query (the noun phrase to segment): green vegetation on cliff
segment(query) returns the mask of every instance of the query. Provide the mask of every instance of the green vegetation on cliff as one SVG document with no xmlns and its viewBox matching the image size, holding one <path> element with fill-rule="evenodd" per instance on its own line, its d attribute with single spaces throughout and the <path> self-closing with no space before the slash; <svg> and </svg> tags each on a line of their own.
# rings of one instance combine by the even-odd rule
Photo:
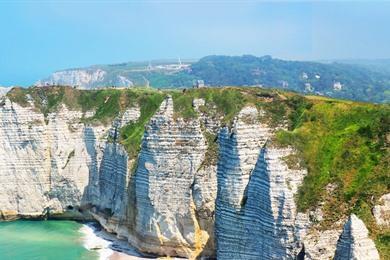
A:
<svg viewBox="0 0 390 260">
<path fill-rule="evenodd" d="M 330 226 L 344 216 L 353 212 L 364 220 L 377 243 L 382 255 L 390 256 L 388 232 L 378 229 L 373 221 L 371 211 L 380 196 L 390 191 L 390 158 L 389 154 L 390 120 L 390 105 L 378 105 L 348 102 L 314 97 L 307 97 L 305 102 L 300 104 L 290 115 L 291 127 L 289 131 L 280 131 L 276 137 L 281 144 L 291 145 L 296 148 L 303 159 L 308 170 L 308 174 L 299 190 L 297 199 L 298 205 L 298 210 L 303 211 L 314 208 L 323 202 L 324 220 L 321 224 L 325 229 Z"/>
<path fill-rule="evenodd" d="M 91 122 L 97 121 L 107 123 L 115 117 L 127 104 L 122 104 L 120 99 L 123 94 L 122 91 L 114 89 L 86 90 L 81 90 L 63 86 L 51 86 L 49 87 L 17 88 L 13 88 L 7 95 L 11 101 L 15 102 L 24 107 L 29 105 L 29 101 L 33 103 L 35 108 L 45 115 L 45 117 L 50 113 L 58 111 L 60 105 L 65 104 L 70 110 L 80 110 L 84 112 L 89 111 L 95 111 L 94 116 L 88 120 Z"/>
<path fill-rule="evenodd" d="M 299 190 L 297 197 L 298 211 L 313 209 L 323 202 L 324 220 L 319 224 L 324 228 L 328 228 L 343 217 L 355 213 L 364 220 L 382 256 L 390 257 L 390 247 L 389 230 L 377 227 L 373 218 L 371 211 L 374 205 L 378 203 L 379 197 L 386 193 L 390 192 L 390 143 L 390 106 L 330 99 L 316 96 L 309 96 L 305 97 L 291 93 L 259 88 L 206 88 L 202 89 L 192 89 L 173 96 L 175 101 L 175 111 L 180 117 L 189 118 L 198 116 L 190 103 L 195 98 L 204 98 L 207 104 L 200 108 L 201 112 L 222 118 L 224 124 L 229 125 L 232 120 L 245 105 L 253 105 L 267 113 L 260 119 L 272 126 L 283 125 L 288 127 L 288 131 L 278 131 L 276 142 L 283 145 L 290 145 L 297 149 L 298 157 L 302 159 L 302 165 L 308 169 L 308 174 Z M 209 146 L 207 153 L 211 156 L 215 156 L 215 139 L 211 135 L 207 138 Z M 295 155 L 290 160 L 297 160 Z"/>
<path fill-rule="evenodd" d="M 202 88 L 198 89 L 190 89 L 183 91 L 172 91 L 172 95 L 174 103 L 174 108 L 178 117 L 182 117 L 185 119 L 194 118 L 198 116 L 192 103 L 194 99 L 201 98 L 205 100 L 205 106 L 200 107 L 201 111 L 210 116 L 217 116 L 222 118 L 223 123 L 228 123 L 234 118 L 243 107 L 247 101 L 244 96 L 241 90 L 237 88 Z"/>
<path fill-rule="evenodd" d="M 135 88 L 123 90 L 117 89 L 81 90 L 63 86 L 52 86 L 50 87 L 18 88 L 12 89 L 7 95 L 10 100 L 19 104 L 25 107 L 29 105 L 28 99 L 35 105 L 33 106 L 46 116 L 50 113 L 58 111 L 60 105 L 65 104 L 71 110 L 80 110 L 84 112 L 91 111 L 95 112 L 92 117 L 82 119 L 85 123 L 92 124 L 102 124 L 109 125 L 122 111 L 123 113 L 127 107 L 139 105 L 141 112 L 140 118 L 137 122 L 128 124 L 121 129 L 119 142 L 123 144 L 128 153 L 130 158 L 136 158 L 139 150 L 145 126 L 161 104 L 166 94 L 153 89 L 143 88 Z"/>
<path fill-rule="evenodd" d="M 262 121 L 274 127 L 282 125 L 287 126 L 288 130 L 284 131 L 278 131 L 275 141 L 282 145 L 290 145 L 298 151 L 298 155 L 287 158 L 287 163 L 296 167 L 296 160 L 302 161 L 300 165 L 308 169 L 308 174 L 300 188 L 296 199 L 299 211 L 311 210 L 323 203 L 324 220 L 319 224 L 325 229 L 330 227 L 337 221 L 351 213 L 355 213 L 364 220 L 382 256 L 390 256 L 390 247 L 389 230 L 377 227 L 371 213 L 373 206 L 378 202 L 378 198 L 384 194 L 390 192 L 390 158 L 389 153 L 390 123 L 390 106 L 346 101 L 313 96 L 304 97 L 296 94 L 275 90 L 256 88 L 205 88 L 203 89 L 193 89 L 173 95 L 177 116 L 188 118 L 193 118 L 198 116 L 190 102 L 195 98 L 203 98 L 206 102 L 205 106 L 199 108 L 202 113 L 220 118 L 225 125 L 229 125 L 242 108 L 247 105 L 253 105 L 265 112 L 265 116 L 259 117 Z M 207 136 L 208 146 L 207 155 L 214 159 L 217 155 L 215 136 Z"/>
<path fill-rule="evenodd" d="M 337 100 L 314 96 L 303 97 L 296 94 L 272 89 L 252 88 L 207 88 L 180 90 L 127 89 L 123 90 L 114 89 L 84 90 L 56 86 L 52 87 L 21 89 L 16 87 L 6 95 L 13 101 L 23 106 L 29 106 L 29 101 L 34 103 L 36 108 L 46 115 L 57 110 L 63 102 L 70 110 L 95 111 L 93 117 L 83 119 L 85 123 L 109 123 L 128 107 L 139 105 L 142 114 L 137 122 L 130 123 L 121 129 L 119 141 L 126 149 L 131 159 L 135 159 L 138 155 L 145 126 L 156 111 L 165 97 L 171 94 L 173 98 L 175 116 L 189 120 L 204 115 L 220 120 L 223 125 L 230 126 L 233 119 L 245 105 L 253 105 L 263 112 L 258 118 L 273 127 L 284 125 L 289 130 L 278 130 L 276 137 L 276 144 L 293 146 L 298 151 L 297 155 L 308 172 L 296 198 L 299 211 L 311 210 L 323 203 L 324 220 L 320 224 L 324 229 L 353 212 L 363 219 L 370 231 L 382 256 L 390 257 L 390 239 L 389 230 L 377 227 L 373 219 L 371 211 L 381 195 L 390 192 L 390 144 L 390 106 Z M 217 136 L 204 130 L 208 145 L 207 156 L 211 158 L 207 163 L 215 163 L 218 155 Z M 199 106 L 199 114 L 194 108 L 193 99 L 204 98 L 205 104 Z M 294 165 L 295 156 L 285 160 L 290 165 Z"/>
<path fill-rule="evenodd" d="M 141 113 L 140 117 L 136 122 L 130 123 L 120 129 L 120 133 L 121 137 L 120 141 L 124 146 L 128 153 L 130 158 L 134 159 L 138 156 L 144 131 L 146 125 L 150 119 L 155 113 L 164 99 L 165 95 L 159 92 L 153 91 L 133 91 L 135 92 L 128 91 L 127 94 L 132 99 L 130 100 L 135 100 L 140 107 L 140 111 Z"/>
<path fill-rule="evenodd" d="M 305 210 L 315 206 L 327 193 L 325 187 L 331 182 L 335 188 L 333 192 L 337 197 L 337 202 L 356 202 L 360 199 L 370 197 L 374 195 L 379 196 L 388 190 L 390 184 L 386 170 L 386 166 L 388 162 L 388 134 L 390 130 L 390 111 L 389 106 L 381 106 L 331 100 L 308 99 L 313 103 L 307 108 L 301 109 L 300 114 L 295 115 L 291 125 L 291 131 L 280 131 L 277 136 L 280 143 L 292 145 L 298 149 L 305 160 L 309 173 L 299 193 L 298 200 L 300 210 Z M 292 115 L 299 111 L 295 110 Z"/>
<path fill-rule="evenodd" d="M 177 117 L 181 117 L 185 119 L 195 118 L 199 116 L 191 102 L 195 99 L 204 99 L 206 104 L 199 107 L 200 112 L 208 116 L 221 120 L 222 126 L 229 126 L 244 106 L 251 105 L 268 113 L 267 116 L 262 119 L 268 123 L 275 125 L 282 123 L 286 118 L 287 113 L 290 106 L 289 101 L 286 96 L 291 96 L 295 99 L 304 100 L 304 98 L 291 93 L 283 92 L 273 89 L 251 88 L 223 87 L 225 88 L 204 88 L 170 92 L 173 96 L 175 113 Z"/>
</svg>

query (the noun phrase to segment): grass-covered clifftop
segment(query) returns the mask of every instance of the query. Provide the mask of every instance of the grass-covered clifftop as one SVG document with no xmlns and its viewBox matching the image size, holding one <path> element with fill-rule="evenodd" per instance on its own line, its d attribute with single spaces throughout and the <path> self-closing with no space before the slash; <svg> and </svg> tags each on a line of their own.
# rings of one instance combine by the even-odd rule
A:
<svg viewBox="0 0 390 260">
<path fill-rule="evenodd" d="M 139 105 L 141 112 L 140 120 L 127 125 L 121 129 L 120 141 L 126 148 L 131 158 L 136 158 L 140 148 L 144 128 L 166 96 L 171 95 L 174 101 L 175 115 L 189 121 L 199 116 L 192 103 L 195 98 L 202 98 L 207 102 L 199 108 L 206 115 L 219 119 L 223 125 L 230 125 L 233 119 L 244 106 L 252 105 L 266 112 L 260 119 L 273 126 L 286 125 L 289 130 L 278 130 L 274 141 L 280 145 L 290 145 L 296 148 L 304 166 L 309 170 L 296 198 L 299 211 L 311 210 L 323 203 L 324 219 L 319 225 L 325 228 L 331 227 L 333 223 L 353 212 L 364 220 L 377 244 L 382 256 L 390 258 L 390 231 L 376 226 L 371 210 L 381 195 L 390 192 L 390 105 L 379 105 L 331 99 L 314 96 L 304 97 L 293 93 L 261 88 L 209 88 L 180 90 L 124 89 L 79 90 L 67 87 L 51 87 L 22 89 L 16 87 L 6 95 L 13 101 L 25 106 L 34 103 L 36 108 L 46 115 L 57 110 L 60 104 L 66 104 L 69 108 L 84 111 L 96 111 L 93 117 L 84 119 L 86 123 L 109 123 L 129 106 Z M 217 156 L 215 136 L 207 135 L 210 149 L 209 156 Z"/>
<path fill-rule="evenodd" d="M 326 229 L 330 227 L 343 216 L 355 213 L 364 220 L 376 242 L 379 250 L 386 259 L 390 257 L 390 232 L 377 227 L 373 218 L 371 211 L 381 195 L 390 192 L 390 105 L 381 106 L 364 103 L 359 103 L 314 97 L 306 97 L 304 106 L 295 111 L 296 115 L 290 118 L 290 131 L 281 131 L 277 134 L 277 138 L 280 143 L 296 147 L 308 170 L 308 174 L 299 190 L 297 201 L 299 210 L 304 211 L 315 208 L 323 202 L 324 220 L 319 224 Z"/>
<path fill-rule="evenodd" d="M 56 112 L 61 104 L 65 104 L 70 110 L 80 110 L 84 112 L 90 111 L 94 111 L 93 117 L 81 119 L 86 123 L 93 124 L 109 124 L 127 108 L 133 106 L 139 106 L 141 114 L 138 121 L 127 125 L 121 130 L 120 142 L 124 145 L 131 159 L 137 157 L 141 142 L 145 126 L 149 120 L 158 109 L 166 94 L 156 90 L 144 88 L 134 88 L 125 90 L 121 89 L 116 89 L 82 90 L 64 86 L 51 86 L 49 87 L 19 88 L 14 88 L 6 94 L 10 100 L 17 103 L 22 106 L 29 106 L 32 102 L 35 108 L 47 116 L 47 113 Z"/>
</svg>

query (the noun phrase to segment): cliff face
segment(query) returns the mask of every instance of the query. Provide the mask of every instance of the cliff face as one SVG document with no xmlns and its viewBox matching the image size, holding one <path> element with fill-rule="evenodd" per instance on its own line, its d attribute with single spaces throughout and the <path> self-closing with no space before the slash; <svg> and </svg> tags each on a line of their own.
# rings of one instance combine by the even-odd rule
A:
<svg viewBox="0 0 390 260">
<path fill-rule="evenodd" d="M 259 124 L 255 121 L 257 110 L 252 108 L 248 108 L 241 111 L 231 133 L 225 127 L 220 134 L 220 160 L 218 166 L 218 193 L 216 207 L 216 227 L 217 257 L 223 259 L 288 259 L 296 257 L 301 249 L 300 237 L 301 227 L 297 217 L 295 202 L 293 197 L 306 174 L 306 170 L 290 170 L 282 159 L 286 156 L 292 154 L 293 150 L 274 147 L 270 144 L 266 143 L 271 135 L 271 130 L 265 125 Z M 244 123 L 243 119 L 247 120 L 253 118 L 251 123 Z"/>
<path fill-rule="evenodd" d="M 22 107 L 5 99 L 1 107 L 0 120 L 0 157 L 1 169 L 0 173 L 1 185 L 1 209 L 3 217 L 30 216 L 40 216 L 49 212 L 53 214 L 67 212 L 81 217 L 77 209 L 82 201 L 86 199 L 84 195 L 90 178 L 97 175 L 98 165 L 97 161 L 101 154 L 102 145 L 98 139 L 107 131 L 104 127 L 89 127 L 79 122 L 82 113 L 78 111 L 70 111 L 64 105 L 55 113 L 48 114 L 46 118 L 35 110 L 32 104 L 27 107 Z"/>
<path fill-rule="evenodd" d="M 89 68 L 85 69 L 71 69 L 52 73 L 48 78 L 37 81 L 34 85 L 40 86 L 57 85 L 61 85 L 78 86 L 81 88 L 93 88 L 105 86 L 131 87 L 135 85 L 133 81 L 127 76 L 121 75 L 121 73 L 113 73 L 104 69 L 96 68 Z M 139 76 L 138 75 L 137 84 L 141 80 L 144 85 L 146 80 Z"/>
<path fill-rule="evenodd" d="M 363 259 L 361 255 L 377 256 L 375 246 L 369 238 L 364 223 L 353 216 L 347 223 L 341 236 L 339 230 L 317 231 L 308 214 L 298 213 L 295 197 L 307 173 L 294 159 L 297 151 L 291 147 L 281 146 L 274 142 L 275 128 L 264 120 L 264 111 L 252 105 L 242 106 L 230 126 L 219 127 L 224 123 L 218 116 L 211 117 L 205 112 L 206 100 L 201 98 L 191 100 L 194 110 L 201 115 L 197 117 L 183 119 L 175 110 L 174 100 L 168 94 L 157 111 L 147 120 L 138 157 L 131 157 L 120 139 L 122 127 L 139 121 L 144 116 L 145 106 L 131 104 L 106 125 L 98 124 L 90 125 L 86 119 L 93 117 L 96 111 L 81 112 L 77 109 L 73 110 L 61 103 L 56 111 L 46 114 L 40 112 L 31 100 L 27 106 L 21 106 L 7 98 L 2 99 L 0 107 L 0 216 L 5 219 L 51 216 L 82 219 L 95 218 L 106 230 L 115 234 L 143 252 L 161 255 L 188 257 L 209 256 L 221 259 L 291 259 L 295 258 L 320 259 L 333 257 L 337 246 L 336 258 L 349 259 Z M 211 156 L 214 144 L 218 149 L 218 154 Z M 217 144 L 210 138 L 216 134 Z"/>
<path fill-rule="evenodd" d="M 352 214 L 349 218 L 345 225 L 342 233 L 338 241 L 337 246 L 335 257 L 334 260 L 348 259 L 352 259 L 361 260 L 365 259 L 370 260 L 374 260 L 379 259 L 379 255 L 374 243 L 368 236 L 368 231 L 366 227 L 362 221 L 356 215 Z"/>
<path fill-rule="evenodd" d="M 3 87 L 0 86 L 0 98 L 6 94 L 10 89 L 11 91 L 11 88 Z"/>
<path fill-rule="evenodd" d="M 136 189 L 136 211 L 134 237 L 139 248 L 156 253 L 156 248 L 161 247 L 157 253 L 164 255 L 194 256 L 199 253 L 207 242 L 208 234 L 202 230 L 197 218 L 194 194 L 195 181 L 199 182 L 197 172 L 203 160 L 206 147 L 205 139 L 202 134 L 199 122 L 195 121 L 186 122 L 173 119 L 173 103 L 172 98 L 167 98 L 162 104 L 159 111 L 152 118 L 146 129 L 137 168 L 135 175 Z"/>
<path fill-rule="evenodd" d="M 141 251 L 164 255 L 180 256 L 192 258 L 200 254 L 209 255 L 214 255 L 213 227 L 214 209 L 214 203 L 216 195 L 216 169 L 212 166 L 201 168 L 201 163 L 205 160 L 206 144 L 199 121 L 195 120 L 186 121 L 174 118 L 173 103 L 172 98 L 168 97 L 164 100 L 156 114 L 152 117 L 145 130 L 137 167 L 111 167 L 107 174 L 101 166 L 99 184 L 104 183 L 104 189 L 100 186 L 100 195 L 105 197 L 115 191 L 124 191 L 126 195 L 109 196 L 112 202 L 116 202 L 119 208 L 115 208 L 114 204 L 108 204 L 106 211 L 101 205 L 93 210 L 95 216 L 105 228 L 128 240 Z M 119 183 L 128 183 L 127 187 L 117 187 Z M 120 173 L 114 173 L 117 168 L 123 169 Z M 101 180 L 104 175 L 109 177 L 105 180 Z M 102 199 L 95 204 L 102 205 Z M 122 176 L 120 180 L 114 179 Z M 121 210 L 125 207 L 125 212 Z M 106 214 L 111 211 L 111 215 Z"/>
<path fill-rule="evenodd" d="M 94 87 L 95 85 L 100 83 L 104 81 L 106 76 L 107 76 L 107 72 L 103 70 L 99 69 L 93 70 L 95 69 L 77 69 L 73 70 L 68 70 L 56 72 L 51 75 L 46 79 L 41 80 L 35 83 L 39 86 L 54 85 L 63 85 L 80 86 L 88 88 Z M 107 84 L 110 83 L 120 86 L 128 86 L 126 85 L 132 86 L 132 83 L 124 81 L 122 80 L 119 75 L 117 81 L 113 82 L 107 82 Z"/>
</svg>

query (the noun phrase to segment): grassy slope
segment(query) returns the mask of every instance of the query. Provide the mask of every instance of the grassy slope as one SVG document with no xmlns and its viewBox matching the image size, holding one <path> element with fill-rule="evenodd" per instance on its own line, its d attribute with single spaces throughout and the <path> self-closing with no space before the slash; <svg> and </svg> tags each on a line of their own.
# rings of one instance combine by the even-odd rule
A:
<svg viewBox="0 0 390 260">
<path fill-rule="evenodd" d="M 324 221 L 320 223 L 323 228 L 328 228 L 340 218 L 353 212 L 364 220 L 377 244 L 381 254 L 384 258 L 390 258 L 390 238 L 389 230 L 382 230 L 376 226 L 371 211 L 380 196 L 390 191 L 389 152 L 390 109 L 388 105 L 380 106 L 376 105 L 333 100 L 314 97 L 308 97 L 309 105 L 296 110 L 295 116 L 291 118 L 291 130 L 278 132 L 278 141 L 284 144 L 290 144 L 297 148 L 304 160 L 309 173 L 299 191 L 297 199 L 298 203 L 298 210 L 303 211 L 316 207 L 320 201 L 324 201 Z M 333 184 L 333 190 L 326 190 L 328 184 Z"/>
<path fill-rule="evenodd" d="M 287 111 L 286 109 L 287 103 L 280 106 L 281 103 L 285 103 L 285 94 L 292 95 L 285 93 L 281 94 L 281 92 L 273 89 L 247 88 L 226 87 L 224 88 L 209 88 L 191 89 L 184 91 L 171 91 L 170 93 L 173 97 L 176 115 L 185 119 L 194 118 L 198 116 L 192 105 L 192 100 L 196 98 L 203 98 L 206 102 L 205 106 L 200 107 L 201 112 L 204 112 L 206 115 L 215 117 L 222 120 L 222 125 L 230 125 L 234 118 L 244 106 L 249 105 L 255 106 L 268 112 L 270 116 L 269 119 L 271 124 L 277 124 L 283 121 Z"/>
<path fill-rule="evenodd" d="M 110 89 L 91 91 L 85 91 L 60 87 L 48 88 L 15 89 L 7 94 L 12 100 L 22 105 L 27 105 L 25 94 L 31 94 L 37 107 L 45 114 L 55 110 L 61 102 L 73 108 L 85 111 L 95 109 L 96 113 L 94 117 L 85 121 L 107 123 L 127 107 L 138 103 L 141 109 L 141 117 L 138 122 L 129 124 L 122 129 L 120 141 L 126 148 L 131 158 L 137 158 L 145 125 L 158 108 L 164 97 L 168 94 L 173 96 L 176 116 L 188 119 L 198 117 L 192 105 L 193 98 L 202 98 L 206 100 L 206 105 L 200 108 L 204 113 L 221 119 L 224 125 L 229 125 L 234 117 L 246 104 L 251 104 L 266 111 L 267 115 L 261 119 L 272 125 L 287 123 L 290 130 L 278 132 L 276 140 L 282 145 L 292 145 L 297 149 L 308 170 L 307 175 L 297 197 L 298 209 L 304 211 L 315 207 L 324 200 L 324 220 L 321 224 L 325 229 L 340 218 L 353 212 L 363 219 L 376 242 L 382 256 L 390 259 L 390 230 L 382 230 L 376 226 L 371 213 L 371 209 L 381 195 L 390 191 L 389 155 L 390 105 L 377 105 L 337 100 L 312 96 L 304 98 L 295 94 L 256 88 L 217 88 L 191 89 L 184 92 L 171 90 L 162 92 L 142 89 L 128 90 L 118 90 Z M 215 135 L 206 135 L 209 145 L 209 155 L 213 157 L 217 156 Z M 334 185 L 333 191 L 327 191 L 326 187 L 330 184 Z M 42 105 L 42 100 L 47 100 L 46 105 Z"/>
<path fill-rule="evenodd" d="M 195 98 L 202 98 L 206 101 L 206 105 L 200 109 L 212 116 L 219 116 L 223 118 L 222 121 L 225 123 L 230 122 L 234 116 L 238 113 L 245 104 L 245 101 L 241 92 L 236 89 L 232 88 L 216 89 L 202 88 L 200 89 L 192 89 L 184 91 L 172 91 L 171 94 L 173 98 L 174 102 L 175 111 L 178 117 L 182 117 L 185 119 L 197 117 L 197 114 L 194 109 L 192 105 L 192 100 Z"/>
</svg>

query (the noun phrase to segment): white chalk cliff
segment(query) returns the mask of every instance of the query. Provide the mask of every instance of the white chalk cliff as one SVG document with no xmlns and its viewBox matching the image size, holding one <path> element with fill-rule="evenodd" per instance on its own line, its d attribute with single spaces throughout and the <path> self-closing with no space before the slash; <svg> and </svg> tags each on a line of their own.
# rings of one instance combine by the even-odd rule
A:
<svg viewBox="0 0 390 260">
<path fill-rule="evenodd" d="M 294 259 L 302 249 L 301 237 L 303 226 L 298 217 L 293 197 L 306 174 L 306 170 L 289 170 L 282 158 L 294 152 L 290 149 L 279 148 L 267 142 L 271 134 L 271 130 L 265 125 L 258 124 L 255 120 L 248 124 L 248 118 L 256 118 L 256 109 L 243 109 L 236 121 L 231 132 L 226 128 L 221 130 L 220 139 L 220 160 L 218 166 L 218 192 L 216 206 L 216 229 L 217 257 L 221 259 Z"/>
<path fill-rule="evenodd" d="M 261 121 L 261 112 L 254 106 L 244 107 L 236 117 L 231 127 L 220 127 L 219 119 L 201 115 L 197 118 L 183 120 L 174 113 L 174 101 L 168 95 L 146 126 L 138 159 L 130 158 L 118 139 L 120 129 L 128 123 L 137 121 L 141 114 L 139 105 L 128 108 L 108 125 L 90 125 L 81 119 L 93 116 L 93 111 L 83 112 L 72 109 L 61 104 L 58 110 L 45 116 L 35 108 L 33 103 L 24 107 L 12 102 L 6 97 L 0 99 L 0 219 L 32 218 L 49 216 L 76 219 L 94 218 L 108 231 L 127 241 L 142 252 L 168 256 L 178 256 L 192 259 L 201 256 L 216 257 L 220 259 L 302 259 L 306 252 L 310 252 L 308 259 L 322 259 L 321 246 L 334 239 L 334 248 L 339 235 L 337 231 L 325 233 L 320 242 L 306 238 L 311 226 L 308 216 L 297 211 L 294 197 L 307 172 L 303 169 L 289 168 L 284 158 L 296 152 L 290 147 L 280 147 L 273 143 L 274 129 Z M 378 254 L 363 222 L 353 215 L 347 223 L 337 245 L 336 259 L 379 259 Z M 219 154 L 216 160 L 208 164 L 206 131 L 217 135 Z M 193 103 L 196 111 L 205 101 L 197 98 Z M 333 250 L 328 253 L 330 258 L 334 256 Z M 100 77 L 104 74 L 90 77 Z"/>
<path fill-rule="evenodd" d="M 358 260 L 375 260 L 379 259 L 379 255 L 374 243 L 368 236 L 368 231 L 363 221 L 359 219 L 356 215 L 352 214 L 349 218 L 345 225 L 342 233 L 338 241 L 337 246 L 336 253 L 334 259 L 337 260 L 351 259 Z"/>
<path fill-rule="evenodd" d="M 77 86 L 83 88 L 92 88 L 104 85 L 108 86 L 112 85 L 122 87 L 130 87 L 134 85 L 133 82 L 124 76 L 118 75 L 113 76 L 108 74 L 105 70 L 99 69 L 71 69 L 55 72 L 45 79 L 40 80 L 35 83 L 36 86 L 59 85 L 64 85 Z"/>
<path fill-rule="evenodd" d="M 71 211 L 76 215 L 80 215 L 77 209 L 85 198 L 86 190 L 91 177 L 97 175 L 98 165 L 97 161 L 102 155 L 103 144 L 101 140 L 106 131 L 105 127 L 90 127 L 79 122 L 83 114 L 79 111 L 72 111 L 62 105 L 57 113 L 49 113 L 46 119 L 43 114 L 35 111 L 34 106 L 22 107 L 15 103 L 11 103 L 9 99 L 4 99 L 0 108 L 0 192 L 1 214 L 10 218 L 21 216 L 40 216 L 45 214 L 49 211 L 53 213 L 62 213 L 66 211 Z"/>
<path fill-rule="evenodd" d="M 11 87 L 1 87 L 0 85 L 0 98 L 6 94 L 10 89 L 11 91 Z"/>
</svg>

